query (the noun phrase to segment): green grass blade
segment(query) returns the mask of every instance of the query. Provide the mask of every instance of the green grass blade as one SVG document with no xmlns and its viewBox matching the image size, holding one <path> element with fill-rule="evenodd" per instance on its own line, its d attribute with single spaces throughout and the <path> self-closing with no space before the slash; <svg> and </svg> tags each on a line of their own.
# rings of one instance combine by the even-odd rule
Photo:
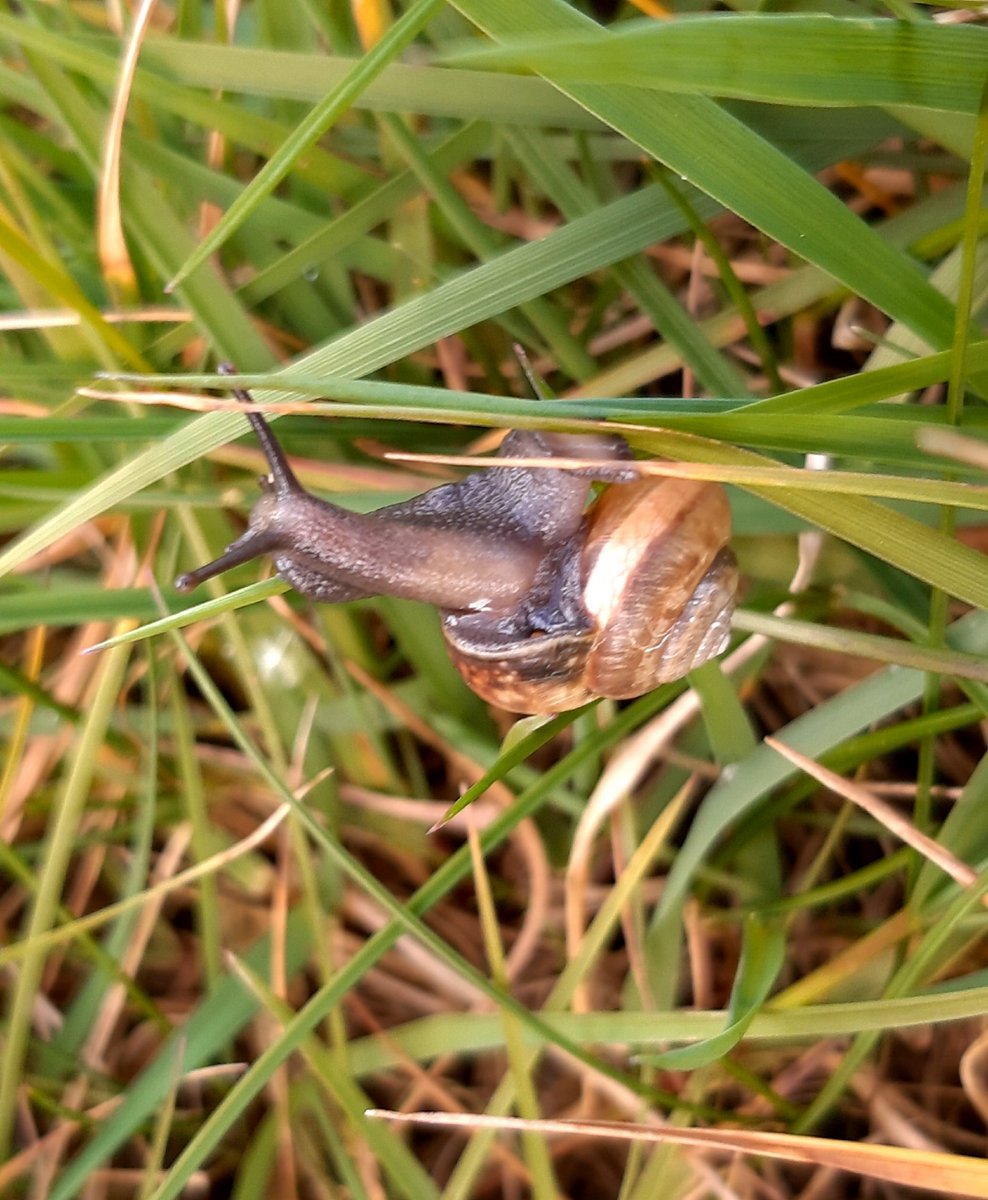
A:
<svg viewBox="0 0 988 1200">
<path fill-rule="evenodd" d="M 746 1034 L 768 997 L 785 962 L 786 946 L 783 925 L 777 921 L 764 921 L 752 916 L 745 922 L 743 950 L 732 992 L 726 1027 L 717 1034 L 686 1047 L 675 1048 L 655 1056 L 649 1056 L 645 1060 L 662 1069 L 675 1070 L 693 1070 L 717 1061 L 737 1045 Z"/>
<path fill-rule="evenodd" d="M 988 55 L 988 30 L 974 26 L 888 20 L 860 20 L 813 14 L 705 15 L 677 21 L 627 22 L 607 34 L 510 40 L 500 47 L 447 55 L 445 61 L 497 68 L 530 68 L 558 79 L 799 105 L 905 105 L 972 114 L 978 111 Z"/>
</svg>

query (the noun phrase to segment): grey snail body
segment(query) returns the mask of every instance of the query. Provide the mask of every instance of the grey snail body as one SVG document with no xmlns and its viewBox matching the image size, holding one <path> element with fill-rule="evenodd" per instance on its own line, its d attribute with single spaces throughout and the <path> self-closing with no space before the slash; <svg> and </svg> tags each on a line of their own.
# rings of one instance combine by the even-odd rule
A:
<svg viewBox="0 0 988 1200">
<path fill-rule="evenodd" d="M 638 479 L 627 465 L 631 451 L 621 437 L 512 431 L 497 453 L 508 458 L 592 458 L 598 465 L 578 471 L 535 467 L 491 467 L 369 514 L 354 513 L 311 495 L 301 486 L 264 417 L 251 411 L 248 416 L 271 468 L 246 530 L 219 558 L 176 579 L 176 587 L 184 592 L 236 565 L 264 554 L 272 558 L 279 575 L 305 596 L 328 603 L 389 594 L 438 606 L 450 656 L 469 686 L 487 701 L 520 714 L 566 711 L 599 697 L 630 698 L 680 677 L 722 651 L 727 643 L 738 578 L 730 549 L 730 510 L 719 484 L 659 478 Z M 595 480 L 609 484 L 588 509 L 587 504 Z"/>
</svg>

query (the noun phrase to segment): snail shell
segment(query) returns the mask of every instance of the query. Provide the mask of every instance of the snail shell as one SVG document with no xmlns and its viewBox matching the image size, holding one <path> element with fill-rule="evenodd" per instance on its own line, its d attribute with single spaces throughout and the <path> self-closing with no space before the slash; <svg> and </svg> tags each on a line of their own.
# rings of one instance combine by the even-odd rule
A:
<svg viewBox="0 0 988 1200">
<path fill-rule="evenodd" d="M 727 645 L 738 582 L 736 563 L 727 545 L 731 531 L 730 510 L 724 490 L 717 484 L 671 479 L 647 479 L 607 487 L 583 520 L 575 566 L 581 612 L 571 615 L 568 625 L 545 629 L 502 626 L 474 615 L 444 614 L 443 629 L 452 659 L 473 690 L 492 703 L 516 712 L 562 712 L 599 697 L 619 699 L 639 696 L 663 682 L 676 680 L 723 651 Z"/>
</svg>

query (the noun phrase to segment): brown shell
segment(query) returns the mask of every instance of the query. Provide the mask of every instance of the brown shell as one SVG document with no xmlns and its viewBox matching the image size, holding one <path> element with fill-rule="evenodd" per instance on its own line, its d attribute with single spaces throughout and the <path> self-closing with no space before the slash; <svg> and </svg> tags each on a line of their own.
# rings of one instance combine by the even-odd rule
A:
<svg viewBox="0 0 988 1200">
<path fill-rule="evenodd" d="M 635 697 L 664 682 L 677 679 L 725 649 L 738 581 L 734 557 L 727 548 L 731 527 L 730 508 L 723 488 L 717 484 L 675 479 L 650 479 L 606 489 L 592 511 L 584 553 L 583 602 L 598 631 L 588 655 L 585 684 L 593 694 L 615 698 Z"/>
<path fill-rule="evenodd" d="M 451 659 L 471 689 L 485 700 L 509 711 L 520 713 L 555 713 L 575 708 L 597 697 L 586 686 L 584 680 L 586 662 L 593 636 L 583 632 L 560 636 L 537 636 L 505 646 L 482 647 L 475 642 L 460 641 L 446 624 L 444 634 Z"/>
<path fill-rule="evenodd" d="M 454 622 L 443 622 L 450 656 L 470 687 L 486 700 L 514 712 L 545 713 L 569 710 L 600 696 L 618 699 L 640 696 L 660 683 L 680 678 L 726 648 L 738 579 L 734 558 L 727 546 L 730 535 L 730 509 L 722 486 L 710 483 L 654 478 L 608 487 L 588 514 L 582 532 L 582 602 L 593 622 L 591 631 L 537 636 L 507 644 L 492 637 L 488 645 L 473 632 L 459 636 Z"/>
</svg>

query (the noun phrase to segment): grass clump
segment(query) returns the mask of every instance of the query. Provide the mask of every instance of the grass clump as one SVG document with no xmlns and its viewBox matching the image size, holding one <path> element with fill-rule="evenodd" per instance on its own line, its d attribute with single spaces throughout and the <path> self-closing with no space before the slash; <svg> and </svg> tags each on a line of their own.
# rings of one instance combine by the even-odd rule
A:
<svg viewBox="0 0 988 1200">
<path fill-rule="evenodd" d="M 1 830 L 0 1195 L 117 1196 L 683 1197 L 703 1194 L 988 1195 L 981 1025 L 988 1004 L 983 899 L 988 886 L 985 493 L 984 30 L 977 8 L 822 6 L 784 14 L 506 0 L 327 5 L 260 0 L 231 15 L 190 2 L 132 15 L 59 1 L 2 11 L 0 506 Z M 519 725 L 474 698 L 447 661 L 433 611 L 390 600 L 313 607 L 245 567 L 191 615 L 170 581 L 229 542 L 254 496 L 260 459 L 237 412 L 215 400 L 229 359 L 272 414 L 305 483 L 367 510 L 448 478 L 447 466 L 384 462 L 383 451 L 454 455 L 489 448 L 491 429 L 607 421 L 638 453 L 729 484 L 745 593 L 729 657 L 642 698 Z M 443 1112 L 462 1124 L 403 1127 L 366 1109 Z M 521 343 L 553 398 L 532 400 L 512 347 Z"/>
</svg>

